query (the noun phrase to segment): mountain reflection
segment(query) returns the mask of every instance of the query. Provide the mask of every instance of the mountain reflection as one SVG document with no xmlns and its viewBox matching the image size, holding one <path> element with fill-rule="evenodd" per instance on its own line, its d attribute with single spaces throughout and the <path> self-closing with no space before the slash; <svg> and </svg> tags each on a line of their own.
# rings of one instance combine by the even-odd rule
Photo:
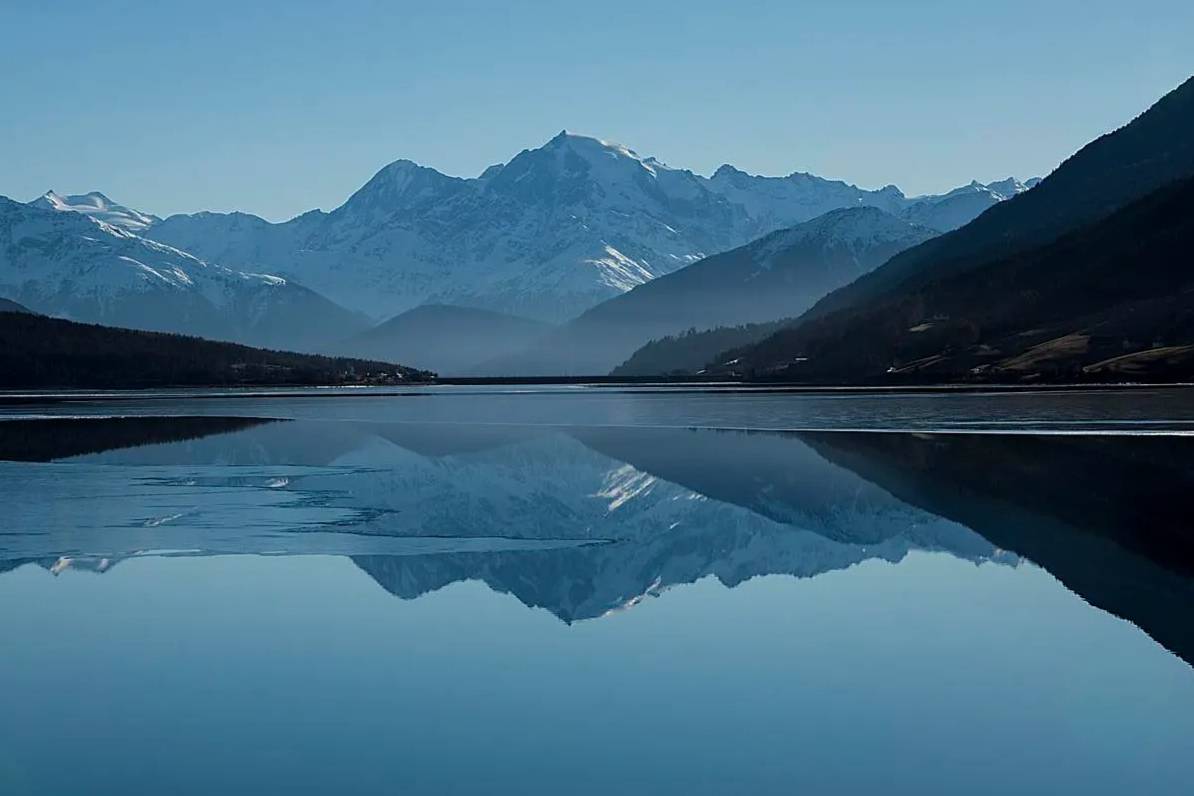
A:
<svg viewBox="0 0 1194 796">
<path fill-rule="evenodd" d="M 1194 663 L 1194 627 L 1184 608 L 1194 602 L 1194 439 L 1184 436 L 1138 436 L 907 434 L 817 432 L 802 434 L 801 439 L 831 461 L 848 468 L 912 505 L 966 525 L 994 544 L 1035 561 L 1088 602 L 1132 622 L 1188 662 Z"/>
<path fill-rule="evenodd" d="M 30 420 L 20 419 L 5 421 L 0 426 L 0 460 L 44 462 L 125 448 L 182 441 L 241 430 L 276 421 L 246 417 L 189 416 L 148 416 L 132 417 L 59 418 Z"/>
<path fill-rule="evenodd" d="M 10 531 L 0 538 L 0 574 L 23 563 L 106 572 L 126 557 L 147 554 L 293 553 L 346 555 L 388 592 L 409 600 L 458 581 L 476 580 L 569 622 L 607 615 L 677 586 L 711 576 L 731 587 L 759 575 L 815 576 L 872 559 L 897 562 L 911 551 L 939 551 L 973 562 L 1016 565 L 1021 555 L 1038 563 L 1092 604 L 1129 619 L 1186 660 L 1194 662 L 1194 632 L 1181 613 L 1194 597 L 1194 541 L 1188 523 L 1194 504 L 1193 441 L 1180 437 L 965 435 L 856 432 L 776 433 L 620 427 L 543 427 L 294 421 L 280 424 L 233 417 L 123 420 L 56 421 L 40 428 L 0 424 L 0 451 L 25 452 L 8 458 L 43 460 L 71 457 L 71 466 L 0 463 L 0 484 L 10 496 Z"/>
</svg>

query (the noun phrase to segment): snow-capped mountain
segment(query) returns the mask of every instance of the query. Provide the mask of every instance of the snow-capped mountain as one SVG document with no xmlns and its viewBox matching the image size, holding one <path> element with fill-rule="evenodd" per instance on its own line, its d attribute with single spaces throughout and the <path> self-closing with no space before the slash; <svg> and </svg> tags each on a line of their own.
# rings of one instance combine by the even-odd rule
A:
<svg viewBox="0 0 1194 796">
<path fill-rule="evenodd" d="M 648 341 L 690 330 L 777 320 L 797 316 L 823 296 L 875 268 L 894 255 L 936 236 L 934 231 L 908 222 L 871 205 L 833 210 L 801 224 L 772 233 L 746 245 L 704 259 L 688 267 L 648 282 L 594 307 L 518 355 L 489 363 L 481 372 L 524 375 L 562 374 L 602 375 L 621 363 Z"/>
<path fill-rule="evenodd" d="M 204 261 L 178 249 L 135 234 L 129 229 L 149 217 L 123 207 L 96 193 L 78 197 L 60 197 L 51 193 L 27 205 L 0 196 L 0 293 L 40 313 L 76 320 L 132 328 L 185 333 L 273 347 L 311 348 L 346 330 L 359 331 L 364 324 L 360 318 L 305 288 L 275 276 L 238 271 Z"/>
<path fill-rule="evenodd" d="M 114 202 L 100 192 L 91 192 L 86 194 L 62 196 L 51 190 L 29 204 L 34 206 L 52 210 L 77 212 L 122 230 L 136 234 L 142 234 L 161 219 L 155 216 L 136 211 Z"/>
<path fill-rule="evenodd" d="M 994 189 L 949 212 L 929 212 L 937 196 L 910 199 L 892 185 L 875 192 L 801 173 L 781 178 L 751 176 L 726 165 L 707 178 L 598 139 L 562 132 L 537 149 L 526 150 L 472 179 L 451 177 L 403 159 L 386 166 L 334 212 L 313 211 L 277 225 L 251 215 L 208 213 L 174 216 L 153 224 L 150 236 L 208 260 L 244 270 L 289 276 L 347 306 L 382 319 L 427 302 L 469 305 L 551 321 L 565 321 L 602 301 L 710 255 L 841 207 L 874 206 L 896 215 L 918 213 L 918 222 L 943 232 L 1000 200 Z"/>
</svg>

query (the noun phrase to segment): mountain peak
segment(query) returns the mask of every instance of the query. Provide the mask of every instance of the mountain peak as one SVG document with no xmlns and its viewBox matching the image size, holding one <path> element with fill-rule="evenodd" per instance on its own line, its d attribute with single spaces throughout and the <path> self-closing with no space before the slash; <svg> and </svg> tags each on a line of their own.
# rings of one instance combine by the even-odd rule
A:
<svg viewBox="0 0 1194 796">
<path fill-rule="evenodd" d="M 383 170 L 394 171 L 410 171 L 425 168 L 411 160 L 404 158 L 400 158 L 386 165 Z"/>
<path fill-rule="evenodd" d="M 194 219 L 154 227 L 152 237 L 221 264 L 255 270 L 287 273 L 299 282 L 370 314 L 387 317 L 430 299 L 484 306 L 555 321 L 568 319 L 601 300 L 717 252 L 725 251 L 839 208 L 873 205 L 902 218 L 913 203 L 893 186 L 872 190 L 802 172 L 786 176 L 757 176 L 725 163 L 710 178 L 668 165 L 613 141 L 557 127 L 551 137 L 472 178 L 451 177 L 402 157 L 376 172 L 364 186 L 325 218 L 315 213 L 278 226 L 256 219 Z M 992 195 L 975 196 L 944 213 L 907 218 L 940 232 L 964 224 L 998 200 Z"/>
<path fill-rule="evenodd" d="M 734 179 L 740 177 L 749 177 L 746 173 L 728 163 L 722 163 L 714 172 L 709 179 L 714 180 L 725 180 Z"/>
<path fill-rule="evenodd" d="M 621 144 L 594 137 L 562 130 L 542 147 L 543 150 L 566 148 L 583 155 L 588 154 L 602 154 L 610 156 L 624 156 L 641 162 L 643 158 L 627 147 Z"/>
<path fill-rule="evenodd" d="M 402 158 L 392 162 L 381 169 L 332 214 L 343 217 L 347 213 L 361 220 L 368 218 L 378 221 L 397 212 L 433 203 L 451 195 L 467 181 L 460 178 L 445 175 L 433 168 L 423 166 L 408 159 Z"/>
</svg>

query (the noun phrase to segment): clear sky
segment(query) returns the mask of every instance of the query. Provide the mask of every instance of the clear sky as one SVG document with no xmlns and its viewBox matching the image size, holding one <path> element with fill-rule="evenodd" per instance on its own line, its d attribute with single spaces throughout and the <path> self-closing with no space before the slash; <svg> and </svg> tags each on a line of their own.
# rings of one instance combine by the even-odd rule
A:
<svg viewBox="0 0 1194 796">
<path fill-rule="evenodd" d="M 716 2 L 693 0 L 558 2 L 305 2 L 98 2 L 0 2 L 0 193 L 26 201 L 51 188 L 63 193 L 102 190 L 117 201 L 154 213 L 241 209 L 278 220 L 315 207 L 334 208 L 384 164 L 401 157 L 466 177 L 545 141 L 562 128 L 624 143 L 642 154 L 707 174 L 725 161 L 753 173 L 784 174 L 800 169 L 873 187 L 893 182 L 909 193 L 939 191 L 968 181 L 1043 174 L 1092 137 L 1120 125 L 1194 72 L 1194 3 L 1189 0 L 1095 0 Z"/>
</svg>

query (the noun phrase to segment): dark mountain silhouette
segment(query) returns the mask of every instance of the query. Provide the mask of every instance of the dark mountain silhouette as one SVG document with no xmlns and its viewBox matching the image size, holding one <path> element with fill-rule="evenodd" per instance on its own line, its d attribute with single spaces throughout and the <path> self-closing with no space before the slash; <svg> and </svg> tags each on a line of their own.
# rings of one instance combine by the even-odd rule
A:
<svg viewBox="0 0 1194 796">
<path fill-rule="evenodd" d="M 964 271 L 1053 240 L 1064 233 L 1096 221 L 1175 180 L 1194 175 L 1194 77 L 1190 78 L 1130 123 L 1087 144 L 1032 189 L 996 205 L 965 226 L 901 254 L 865 278 L 823 299 L 809 315 L 817 316 L 887 292 L 894 287 L 928 283 L 949 274 Z"/>
<path fill-rule="evenodd" d="M 554 327 L 543 322 L 483 309 L 439 304 L 426 304 L 405 312 L 336 346 L 338 353 L 406 363 L 410 366 L 434 370 L 442 375 L 466 375 L 481 362 L 520 351 L 549 332 Z"/>
<path fill-rule="evenodd" d="M 1008 301 L 1014 292 L 1029 294 L 1047 279 L 1044 273 L 1033 286 L 1023 287 L 1014 280 L 1025 275 L 1024 269 L 1001 281 L 998 264 L 1021 263 L 1025 257 L 1044 258 L 1047 246 L 1059 237 L 1084 229 L 1175 182 L 1194 176 L 1194 81 L 1193 77 L 1126 126 L 1085 146 L 1033 189 L 997 205 L 966 226 L 902 253 L 865 277 L 825 297 L 793 324 L 742 357 L 754 373 L 815 380 L 873 381 L 892 364 L 892 336 L 903 338 L 919 323 L 901 327 L 904 318 L 890 315 L 892 305 L 907 307 L 923 298 L 935 299 L 942 284 L 961 285 L 949 280 L 984 271 L 988 291 L 975 305 L 961 306 L 950 317 L 964 324 L 972 314 L 982 313 L 988 300 Z M 1127 241 L 1121 241 L 1120 278 L 1138 301 L 1141 291 L 1134 286 L 1140 255 L 1129 256 Z M 1053 285 L 1070 289 L 1062 298 L 1081 304 L 1086 288 L 1084 278 L 1069 282 L 1060 274 Z M 868 353 L 862 342 L 879 326 L 881 341 Z M 1166 251 L 1179 262 L 1167 264 L 1175 269 L 1190 256 L 1179 248 Z M 1037 262 L 1039 268 L 1057 267 L 1059 251 L 1053 250 L 1050 260 Z M 847 362 L 864 354 L 864 360 L 854 369 L 847 367 Z M 936 313 L 931 308 L 922 320 L 932 323 Z M 1092 251 L 1079 249 L 1068 256 L 1086 256 Z M 1163 268 L 1166 264 L 1146 263 L 1148 268 Z M 1032 297 L 1024 295 L 1020 307 Z"/>
<path fill-rule="evenodd" d="M 0 422 L 0 460 L 43 462 L 114 450 L 190 440 L 242 430 L 278 421 L 249 417 L 189 416 L 145 416 L 135 417 L 50 419 L 28 420 L 20 419 Z"/>
<path fill-rule="evenodd" d="M 862 308 L 843 311 L 786 328 L 740 354 L 729 353 L 722 361 L 741 360 L 725 367 L 759 375 L 824 381 L 871 382 L 887 380 L 948 381 L 979 379 L 998 381 L 1043 380 L 1051 381 L 1184 380 L 1194 374 L 1194 186 L 1194 178 L 1161 189 L 1102 220 L 1061 237 L 1055 242 L 872 301 Z"/>
<path fill-rule="evenodd" d="M 85 388 L 127 388 L 169 386 L 304 385 L 379 383 L 403 383 L 428 379 L 431 374 L 401 366 L 367 360 L 327 357 L 265 350 L 171 334 L 147 332 L 78 323 L 36 315 L 0 312 L 0 389 Z"/>
<path fill-rule="evenodd" d="M 937 232 L 902 221 L 873 206 L 834 210 L 809 221 L 770 234 L 741 247 L 706 258 L 677 271 L 642 284 L 591 309 L 524 353 L 487 364 L 485 371 L 497 375 L 604 375 L 648 341 L 687 330 L 770 321 L 799 314 L 828 292 L 847 283 L 889 259 L 893 254 L 933 237 Z"/>
</svg>

